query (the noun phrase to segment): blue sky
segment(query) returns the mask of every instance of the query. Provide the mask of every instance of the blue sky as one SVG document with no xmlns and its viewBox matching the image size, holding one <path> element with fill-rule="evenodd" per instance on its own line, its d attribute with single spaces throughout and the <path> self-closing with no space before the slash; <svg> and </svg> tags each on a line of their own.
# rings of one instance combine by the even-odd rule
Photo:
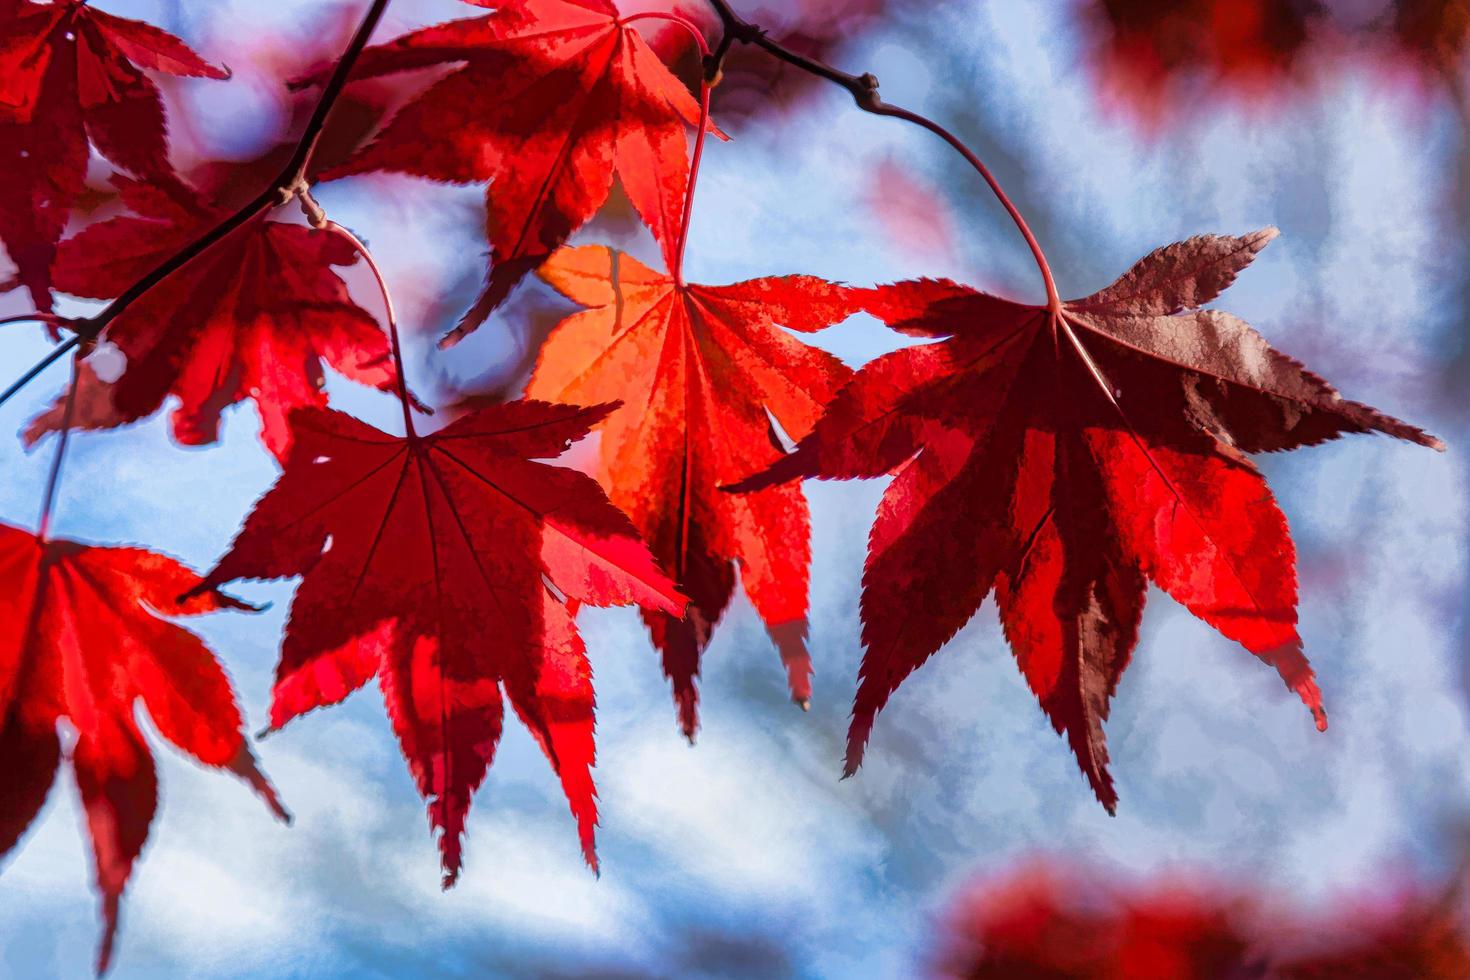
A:
<svg viewBox="0 0 1470 980">
<path fill-rule="evenodd" d="M 261 743 L 258 752 L 297 820 L 281 828 L 243 786 L 158 747 L 163 804 L 125 902 L 117 978 L 297 976 L 908 976 L 921 964 L 945 904 L 969 877 L 1037 851 L 1090 855 L 1125 874 L 1200 865 L 1320 902 L 1402 865 L 1427 876 L 1444 867 L 1470 801 L 1470 764 L 1459 609 L 1465 593 L 1464 413 L 1437 386 L 1459 322 L 1464 234 L 1447 202 L 1462 134 L 1449 108 L 1352 70 L 1270 114 L 1220 110 L 1151 141 L 1099 108 L 1067 3 L 967 3 L 868 35 L 840 59 L 879 75 L 886 97 L 953 123 L 992 164 L 1036 227 L 1067 296 L 1092 292 L 1154 246 L 1195 234 L 1280 225 L 1284 233 L 1229 292 L 1226 305 L 1346 391 L 1447 437 L 1449 454 L 1364 436 L 1263 461 L 1302 552 L 1302 629 L 1332 717 L 1324 736 L 1271 671 L 1155 592 L 1108 730 L 1121 801 L 1116 819 L 1102 812 L 1018 676 L 989 605 L 897 695 L 878 722 L 863 772 L 839 783 L 840 749 L 860 655 L 856 609 L 866 532 L 882 482 L 808 486 L 814 517 L 812 628 L 817 700 L 806 715 L 788 705 L 780 663 L 747 603 L 736 599 L 705 659 L 702 733 L 693 749 L 680 738 L 654 655 L 632 610 L 585 610 L 581 618 L 599 689 L 600 880 L 582 866 L 570 816 L 542 756 L 514 726 L 470 817 L 465 875 L 445 895 L 426 822 L 373 687 Z M 752 120 L 706 153 L 685 272 L 698 282 L 802 271 L 862 285 L 915 275 L 949 276 L 1026 300 L 1041 296 L 1026 248 L 976 179 L 920 130 L 857 113 L 846 94 L 832 91 L 778 120 Z M 207 567 L 275 473 L 248 407 L 230 411 L 219 447 L 185 451 L 170 444 L 162 417 L 119 432 L 77 437 L 61 497 L 56 532 L 88 541 L 142 543 Z M 395 178 L 329 184 L 319 196 L 331 213 L 369 239 L 414 334 L 409 370 L 418 381 L 491 372 L 517 328 L 515 304 L 471 342 L 440 355 L 425 341 L 470 296 L 482 246 L 463 216 L 479 193 Z M 98 926 L 74 789 L 64 776 L 37 825 L 0 869 L 0 972 L 22 977 L 87 976 Z M 328 6 L 138 2 L 97 4 L 178 30 L 201 52 L 236 69 L 236 82 L 174 85 L 173 111 L 200 113 L 200 138 L 242 157 L 270 133 L 274 98 L 233 24 L 263 19 L 286 36 L 317 24 L 292 12 Z M 241 590 L 275 605 L 259 616 L 217 615 L 195 622 L 230 670 L 253 728 L 261 723 L 291 583 Z M 865 199 L 872 169 L 890 157 L 942 189 L 957 249 L 895 247 Z M 0 492 L 0 518 L 33 522 L 49 454 L 11 447 Z M 864 316 L 814 338 L 856 367 L 900 340 Z M 60 387 L 60 368 L 0 410 L 0 431 L 14 431 Z M 387 397 L 334 382 L 337 404 L 390 429 L 396 409 Z M 46 350 L 38 329 L 9 327 L 0 337 L 0 355 L 15 375 Z M 401 6 L 380 35 L 472 9 L 440 0 Z M 644 234 L 602 224 L 580 235 L 656 257 Z"/>
</svg>

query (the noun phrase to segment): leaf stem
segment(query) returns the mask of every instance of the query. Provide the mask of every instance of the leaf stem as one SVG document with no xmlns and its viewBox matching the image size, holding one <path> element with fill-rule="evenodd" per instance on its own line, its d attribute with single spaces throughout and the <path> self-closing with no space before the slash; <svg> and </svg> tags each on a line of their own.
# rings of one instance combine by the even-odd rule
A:
<svg viewBox="0 0 1470 980">
<path fill-rule="evenodd" d="M 624 26 L 641 19 L 655 19 L 675 24 L 683 28 L 694 41 L 702 56 L 702 74 L 700 96 L 700 115 L 690 168 L 690 172 L 674 255 L 673 267 L 669 270 L 677 285 L 684 286 L 682 268 L 692 211 L 695 189 L 700 168 L 705 137 L 709 124 L 710 91 L 718 71 L 718 63 L 729 46 L 722 40 L 719 56 L 713 56 L 707 40 L 697 26 L 679 14 L 665 11 L 644 11 L 621 19 L 619 23 Z"/>
<path fill-rule="evenodd" d="M 416 440 L 417 436 L 412 417 L 413 400 L 409 395 L 406 383 L 406 375 L 395 308 L 387 282 L 367 246 L 351 231 L 334 221 L 328 220 L 323 225 L 324 229 L 341 237 L 349 243 L 364 260 L 377 282 L 384 306 L 387 327 L 395 369 L 398 396 L 402 408 L 406 437 L 411 441 Z"/>
<path fill-rule="evenodd" d="M 60 431 L 48 475 L 38 522 L 37 538 L 43 542 L 47 540 L 56 495 L 71 431 L 77 397 L 80 361 L 83 353 L 79 350 L 73 358 L 70 382 L 65 399 Z"/>
<path fill-rule="evenodd" d="M 391 0 L 373 0 L 344 52 L 338 61 L 290 158 L 275 181 L 250 201 L 166 259 L 91 317 L 65 321 L 77 332 L 64 348 L 54 352 L 27 373 L 0 397 L 0 404 L 24 386 L 79 339 L 92 340 L 129 307 L 161 282 L 239 228 L 263 213 L 293 200 L 308 183 L 306 177 L 313 153 L 330 114 L 347 83 L 349 76 Z"/>
<path fill-rule="evenodd" d="M 691 220 L 696 187 L 700 170 L 706 134 L 709 124 L 711 83 L 702 77 L 700 91 L 700 113 L 698 129 L 695 140 L 684 204 L 675 252 L 674 268 L 670 270 L 676 284 L 681 287 L 685 284 L 683 276 L 683 263 Z"/>
<path fill-rule="evenodd" d="M 707 40 L 697 26 L 687 19 L 676 13 L 665 11 L 644 11 L 621 18 L 618 22 L 622 27 L 643 19 L 653 19 L 660 20 L 680 26 L 693 38 L 703 57 L 708 57 L 711 53 Z"/>
<path fill-rule="evenodd" d="M 936 122 L 910 110 L 886 102 L 878 95 L 878 81 L 873 74 L 854 75 L 791 50 L 770 39 L 764 30 L 740 17 L 726 0 L 708 0 L 721 20 L 725 34 L 719 45 L 721 50 L 727 49 L 730 37 L 743 44 L 753 44 L 780 60 L 812 75 L 825 79 L 846 89 L 861 109 L 872 114 L 897 118 L 918 125 L 940 137 L 962 156 L 979 174 L 1008 213 L 1030 249 L 1046 288 L 1048 309 L 1059 313 L 1062 305 L 1050 267 L 1038 242 L 1022 215 L 988 167 L 958 137 Z"/>
</svg>

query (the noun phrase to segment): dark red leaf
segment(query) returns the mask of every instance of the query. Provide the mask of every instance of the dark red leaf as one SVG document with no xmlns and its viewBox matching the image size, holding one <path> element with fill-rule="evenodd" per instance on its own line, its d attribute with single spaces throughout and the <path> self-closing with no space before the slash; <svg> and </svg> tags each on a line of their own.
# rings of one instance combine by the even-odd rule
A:
<svg viewBox="0 0 1470 980">
<path fill-rule="evenodd" d="M 1101 728 L 1136 639 L 1148 579 L 1206 622 L 1275 668 L 1325 728 L 1321 697 L 1297 635 L 1295 557 L 1285 520 L 1260 474 L 1241 452 L 1290 449 L 1354 432 L 1378 431 L 1439 449 L 1438 439 L 1340 395 L 1232 315 L 1196 308 L 1214 298 L 1276 233 L 1271 229 L 1241 238 L 1205 236 L 1157 250 L 1108 288 L 1053 312 L 928 279 L 866 290 L 865 307 L 900 332 L 942 340 L 881 356 L 857 373 L 794 453 L 734 489 L 763 489 L 793 477 L 857 478 L 895 473 L 872 529 L 861 606 L 865 653 L 848 744 L 846 773 L 858 769 L 874 718 L 896 688 L 969 619 L 992 588 L 1017 663 L 1057 731 L 1065 734 L 1100 801 L 1111 811 L 1116 802 Z"/>
</svg>

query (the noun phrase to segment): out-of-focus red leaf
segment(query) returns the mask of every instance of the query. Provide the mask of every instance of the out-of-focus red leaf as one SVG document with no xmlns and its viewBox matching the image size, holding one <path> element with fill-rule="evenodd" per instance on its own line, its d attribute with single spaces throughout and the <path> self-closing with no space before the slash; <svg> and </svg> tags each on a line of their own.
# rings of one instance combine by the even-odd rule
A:
<svg viewBox="0 0 1470 980">
<path fill-rule="evenodd" d="M 1383 67 L 1437 84 L 1462 85 L 1466 49 L 1470 34 L 1470 4 L 1463 0 L 1393 0 L 1375 7 L 1313 0 L 1183 0 L 1171 4 L 1149 0 L 1080 0 L 1078 8 L 1093 33 L 1094 58 L 1106 98 L 1119 104 L 1149 125 L 1208 113 L 1212 101 L 1252 106 L 1267 105 L 1320 75 L 1342 70 L 1345 65 Z"/>
<path fill-rule="evenodd" d="M 950 911 L 947 935 L 934 965 L 936 975 L 954 980 L 1236 980 L 1263 976 L 1257 953 L 1242 928 L 1243 905 L 1229 894 L 1212 894 L 1180 879 L 1137 891 L 1109 888 L 1096 873 L 1082 866 L 1066 869 L 1036 862 L 999 879 L 980 882 Z"/>
<path fill-rule="evenodd" d="M 1084 861 L 1064 863 L 1031 861 L 997 877 L 980 880 L 967 890 L 948 913 L 931 972 L 948 980 L 1294 980 L 1455 980 L 1470 975 L 1470 941 L 1460 920 L 1455 889 L 1442 896 L 1419 890 L 1389 896 L 1382 882 L 1376 894 L 1338 896 L 1322 909 L 1309 914 L 1289 898 L 1246 889 L 1209 875 L 1175 873 L 1137 880 L 1111 876 Z"/>
<path fill-rule="evenodd" d="M 1470 33 L 1470 3 L 1465 0 L 1395 0 L 1392 13 L 1392 33 L 1403 55 L 1411 64 L 1453 77 L 1458 68 L 1462 68 Z"/>
<path fill-rule="evenodd" d="M 1317 6 L 1316 0 L 1184 0 L 1168 3 L 1151 0 L 1085 0 L 1085 15 L 1096 29 L 1096 59 L 1108 93 L 1152 122 L 1171 110 L 1199 109 L 1200 98 L 1225 92 L 1250 100 L 1270 97 L 1289 82 L 1299 58 L 1307 51 Z"/>
<path fill-rule="evenodd" d="M 956 237 L 948 206 L 939 191 L 911 169 L 890 156 L 878 163 L 870 173 L 865 195 L 867 205 L 876 215 L 888 241 L 911 253 L 933 259 L 950 259 L 955 253 Z"/>
</svg>

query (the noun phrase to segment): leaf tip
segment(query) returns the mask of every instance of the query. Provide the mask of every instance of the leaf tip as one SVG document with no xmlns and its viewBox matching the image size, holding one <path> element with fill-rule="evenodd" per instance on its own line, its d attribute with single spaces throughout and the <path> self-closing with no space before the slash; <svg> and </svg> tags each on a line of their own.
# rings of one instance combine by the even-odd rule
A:
<svg viewBox="0 0 1470 980">
<path fill-rule="evenodd" d="M 108 972 L 111 967 L 118 924 L 119 906 L 119 893 L 109 891 L 104 894 L 102 913 L 104 923 L 102 936 L 100 940 L 95 967 L 95 975 L 100 978 Z"/>
<path fill-rule="evenodd" d="M 278 792 L 260 768 L 257 761 L 247 745 L 242 743 L 239 750 L 227 767 L 244 780 L 269 808 L 277 820 L 289 827 L 293 821 L 292 815 L 279 798 Z"/>
</svg>

